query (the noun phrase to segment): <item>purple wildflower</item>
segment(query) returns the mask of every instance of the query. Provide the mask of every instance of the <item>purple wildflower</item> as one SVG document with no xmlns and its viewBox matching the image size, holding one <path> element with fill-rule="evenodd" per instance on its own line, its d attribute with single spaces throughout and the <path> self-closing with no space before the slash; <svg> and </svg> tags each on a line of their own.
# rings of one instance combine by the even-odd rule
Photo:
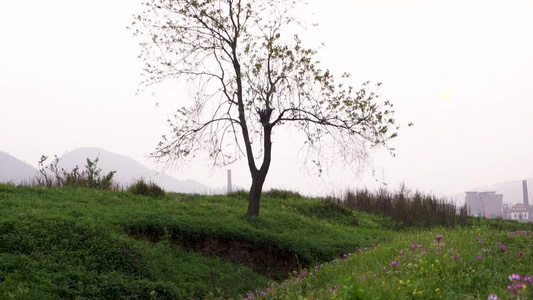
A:
<svg viewBox="0 0 533 300">
<path fill-rule="evenodd" d="M 517 274 L 513 273 L 513 274 L 508 277 L 508 279 L 511 281 L 515 281 L 513 280 L 519 281 L 521 280 L 521 276 Z"/>
<path fill-rule="evenodd" d="M 436 237 L 437 242 L 440 242 L 442 238 L 442 235 L 438 234 Z"/>
<path fill-rule="evenodd" d="M 512 290 L 510 291 L 514 294 L 516 294 L 518 289 L 522 289 L 526 287 L 526 284 L 522 282 L 513 282 L 511 285 L 507 286 L 507 289 Z"/>
</svg>

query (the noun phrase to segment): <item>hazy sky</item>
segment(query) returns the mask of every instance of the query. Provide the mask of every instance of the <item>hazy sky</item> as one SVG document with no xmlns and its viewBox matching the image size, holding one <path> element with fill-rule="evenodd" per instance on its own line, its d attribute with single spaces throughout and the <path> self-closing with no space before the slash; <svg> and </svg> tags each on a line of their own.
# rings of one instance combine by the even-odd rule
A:
<svg viewBox="0 0 533 300">
<path fill-rule="evenodd" d="M 453 194 L 476 186 L 533 177 L 533 1 L 408 0 L 398 1 L 310 0 L 309 4 L 310 20 L 321 23 L 309 33 L 311 43 L 326 43 L 320 54 L 323 65 L 335 72 L 350 72 L 356 85 L 368 80 L 383 82 L 380 95 L 395 104 L 397 120 L 400 124 L 415 123 L 414 127 L 403 127 L 393 145 L 397 150 L 395 159 L 380 151 L 374 155 L 375 177 L 371 176 L 369 167 L 364 177 L 356 178 L 352 171 L 333 164 L 329 173 L 320 178 L 302 168 L 297 147 L 284 137 L 295 135 L 293 131 L 274 137 L 274 156 L 266 186 L 297 190 L 305 194 L 327 193 L 355 186 L 376 187 L 375 180 L 384 181 L 394 188 L 402 181 L 411 187 L 440 194 Z M 156 166 L 145 157 L 154 149 L 161 135 L 167 133 L 166 115 L 182 104 L 184 94 L 171 87 L 172 83 L 155 87 L 155 97 L 148 93 L 135 96 L 142 66 L 137 42 L 126 28 L 132 21 L 132 14 L 141 12 L 139 4 L 132 0 L 97 0 L 89 2 L 66 0 L 2 1 L 0 16 L 0 150 L 5 151 L 35 166 L 41 154 L 53 155 L 83 147 L 99 147 L 131 157 L 152 167 Z M 180 179 L 190 178 L 214 186 L 224 186 L 226 170 L 211 169 L 209 161 L 200 158 L 198 162 L 170 173 Z M 251 182 L 246 164 L 243 159 L 232 166 L 234 183 L 247 188 Z"/>
</svg>

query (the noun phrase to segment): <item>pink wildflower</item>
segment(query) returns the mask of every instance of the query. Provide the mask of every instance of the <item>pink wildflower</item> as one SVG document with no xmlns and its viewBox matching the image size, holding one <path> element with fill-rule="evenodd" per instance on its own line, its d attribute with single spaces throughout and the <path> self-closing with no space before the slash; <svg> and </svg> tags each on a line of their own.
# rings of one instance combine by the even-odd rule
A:
<svg viewBox="0 0 533 300">
<path fill-rule="evenodd" d="M 517 274 L 513 273 L 513 274 L 508 277 L 508 279 L 511 281 L 515 281 L 513 280 L 519 281 L 521 280 L 521 276 Z"/>
<path fill-rule="evenodd" d="M 456 254 L 453 255 L 454 260 L 458 260 L 460 256 Z"/>
</svg>

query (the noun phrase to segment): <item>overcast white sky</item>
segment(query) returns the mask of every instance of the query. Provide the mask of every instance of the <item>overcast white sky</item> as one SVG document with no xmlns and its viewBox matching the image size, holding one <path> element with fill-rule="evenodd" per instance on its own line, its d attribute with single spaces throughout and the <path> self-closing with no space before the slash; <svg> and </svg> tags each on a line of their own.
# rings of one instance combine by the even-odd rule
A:
<svg viewBox="0 0 533 300">
<path fill-rule="evenodd" d="M 327 177 L 320 178 L 302 169 L 298 157 L 298 148 L 279 136 L 274 142 L 274 158 L 265 186 L 297 190 L 305 194 L 323 194 L 357 186 L 376 187 L 375 180 L 384 181 L 394 188 L 403 181 L 410 187 L 439 194 L 453 194 L 476 186 L 533 177 L 533 17 L 533 1 L 455 0 L 365 0 L 310 0 L 309 8 L 315 15 L 309 20 L 321 23 L 311 33 L 314 43 L 324 42 L 326 46 L 321 52 L 321 60 L 332 72 L 351 72 L 355 85 L 367 80 L 383 82 L 381 96 L 395 104 L 397 119 L 401 124 L 416 123 L 412 128 L 403 127 L 393 145 L 397 150 L 395 159 L 380 152 L 376 153 L 373 164 L 377 174 L 356 178 L 352 172 L 334 164 Z M 183 95 L 171 93 L 167 85 L 157 86 L 155 97 L 147 93 L 135 96 L 142 66 L 136 41 L 126 28 L 132 21 L 132 14 L 141 12 L 139 4 L 132 0 L 97 0 L 89 2 L 66 0 L 5 0 L 0 7 L 0 149 L 35 166 L 41 154 L 53 155 L 83 147 L 98 147 L 129 156 L 154 168 L 146 157 L 155 147 L 161 135 L 167 133 L 166 115 L 183 100 Z M 197 163 L 169 174 L 181 179 L 189 178 L 214 186 L 224 186 L 226 170 L 212 170 L 208 161 L 200 159 Z M 247 188 L 251 183 L 245 160 L 233 165 L 234 183 Z"/>
</svg>

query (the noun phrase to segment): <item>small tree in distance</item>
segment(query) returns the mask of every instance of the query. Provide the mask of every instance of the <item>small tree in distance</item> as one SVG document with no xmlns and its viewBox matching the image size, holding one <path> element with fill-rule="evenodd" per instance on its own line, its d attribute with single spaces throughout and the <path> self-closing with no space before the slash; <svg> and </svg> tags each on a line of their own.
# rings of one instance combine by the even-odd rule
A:
<svg viewBox="0 0 533 300">
<path fill-rule="evenodd" d="M 367 159 L 367 151 L 374 146 L 387 146 L 387 142 L 396 136 L 398 127 L 393 117 L 392 103 L 380 100 L 368 81 L 358 90 L 344 84 L 350 75 L 341 75 L 342 82 L 336 82 L 330 71 L 319 68 L 319 63 L 314 57 L 318 51 L 304 47 L 299 35 L 287 34 L 301 23 L 291 15 L 299 1 L 281 0 L 149 0 L 142 4 L 146 7 L 142 14 L 136 16 L 132 26 L 135 36 L 141 38 L 141 57 L 145 62 L 143 86 L 174 78 L 184 78 L 193 86 L 198 87 L 190 104 L 180 108 L 168 122 L 172 130 L 171 136 L 164 136 L 152 156 L 167 163 L 183 160 L 201 150 L 206 150 L 216 166 L 231 164 L 244 155 L 247 160 L 252 179 L 247 216 L 258 216 L 261 193 L 271 163 L 273 129 L 283 125 L 296 127 L 305 134 L 308 153 L 321 172 L 321 160 L 325 145 L 352 166 Z"/>
</svg>

